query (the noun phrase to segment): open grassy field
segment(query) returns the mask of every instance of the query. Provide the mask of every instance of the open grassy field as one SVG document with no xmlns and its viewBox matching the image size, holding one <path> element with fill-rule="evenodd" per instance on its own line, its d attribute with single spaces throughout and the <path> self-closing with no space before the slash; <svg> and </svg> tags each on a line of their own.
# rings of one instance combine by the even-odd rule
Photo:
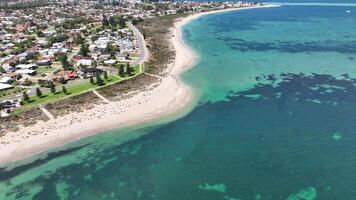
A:
<svg viewBox="0 0 356 200">
<path fill-rule="evenodd" d="M 3 100 L 8 99 L 10 97 L 15 96 L 21 94 L 22 94 L 23 91 L 25 91 L 27 90 L 18 86 L 15 86 L 14 88 L 7 90 L 1 91 L 0 94 L 0 101 Z"/>
<path fill-rule="evenodd" d="M 62 92 L 62 86 L 57 86 L 56 89 L 57 93 L 51 93 L 51 92 L 43 94 L 42 97 L 32 96 L 31 96 L 29 101 L 25 101 L 22 107 L 18 109 L 14 112 L 14 114 L 18 114 L 30 108 L 36 107 L 42 105 L 50 103 L 66 98 L 70 97 L 87 92 L 91 90 L 100 88 L 113 84 L 122 80 L 124 80 L 115 75 L 110 75 L 106 81 L 102 76 L 103 82 L 104 80 L 105 85 L 101 86 L 100 86 L 96 84 L 91 84 L 89 80 L 89 78 L 85 83 L 65 88 L 67 89 L 67 93 L 66 94 Z"/>
</svg>

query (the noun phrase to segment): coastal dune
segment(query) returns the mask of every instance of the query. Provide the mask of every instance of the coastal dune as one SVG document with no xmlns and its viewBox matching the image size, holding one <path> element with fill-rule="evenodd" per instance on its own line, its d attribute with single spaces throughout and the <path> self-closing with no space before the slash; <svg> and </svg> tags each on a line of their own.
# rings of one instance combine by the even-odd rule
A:
<svg viewBox="0 0 356 200">
<path fill-rule="evenodd" d="M 158 82 L 158 86 L 154 87 L 138 92 L 130 97 L 116 102 L 110 102 L 97 105 L 93 108 L 79 113 L 73 113 L 55 118 L 45 122 L 41 121 L 30 127 L 22 127 L 19 131 L 7 133 L 0 140 L 0 165 L 4 165 L 19 160 L 24 159 L 50 149 L 62 146 L 67 143 L 75 141 L 82 138 L 112 129 L 125 127 L 139 123 L 147 122 L 154 119 L 172 114 L 184 108 L 191 102 L 194 96 L 192 89 L 181 81 L 179 77 L 180 74 L 194 65 L 198 58 L 197 56 L 184 42 L 181 35 L 181 28 L 192 20 L 203 15 L 219 12 L 225 12 L 231 10 L 238 10 L 265 7 L 269 6 L 238 8 L 214 11 L 191 15 L 177 22 L 172 30 L 172 43 L 176 52 L 175 61 L 168 66 L 166 75 L 162 77 L 157 76 Z"/>
</svg>

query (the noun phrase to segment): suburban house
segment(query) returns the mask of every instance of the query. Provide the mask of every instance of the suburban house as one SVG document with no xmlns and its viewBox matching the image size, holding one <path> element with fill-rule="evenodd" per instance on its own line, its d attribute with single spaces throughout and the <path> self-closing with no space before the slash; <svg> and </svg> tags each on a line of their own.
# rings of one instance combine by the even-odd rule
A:
<svg viewBox="0 0 356 200">
<path fill-rule="evenodd" d="M 0 83 L 0 91 L 1 91 L 13 88 L 14 86 L 13 85 Z"/>
<path fill-rule="evenodd" d="M 24 75 L 28 75 L 32 76 L 36 75 L 36 70 L 28 69 L 23 69 L 19 70 L 16 70 L 16 73 L 19 74 Z"/>
<path fill-rule="evenodd" d="M 79 55 L 77 55 L 73 57 L 73 61 L 77 67 L 79 66 L 83 66 L 90 67 L 92 64 L 92 58 L 87 56 L 87 57 Z"/>
<path fill-rule="evenodd" d="M 4 77 L 0 79 L 0 83 L 5 84 L 11 84 L 13 81 L 13 79 L 9 77 Z"/>
<path fill-rule="evenodd" d="M 34 69 L 36 66 L 36 64 L 20 64 L 16 66 L 16 69 Z"/>
<path fill-rule="evenodd" d="M 49 56 L 44 57 L 41 58 L 37 61 L 37 65 L 42 66 L 50 66 L 52 63 L 53 57 Z"/>
<path fill-rule="evenodd" d="M 76 78 L 77 78 L 77 73 L 73 71 L 67 70 L 62 70 L 58 72 L 55 74 L 55 78 L 58 82 L 59 80 L 59 79 L 63 78 L 64 80 L 65 81 L 72 80 Z"/>
<path fill-rule="evenodd" d="M 79 70 L 78 69 L 77 75 L 78 73 L 78 76 L 82 78 L 82 79 L 92 77 L 97 75 L 103 73 L 103 70 L 96 68 L 83 68 Z"/>
</svg>

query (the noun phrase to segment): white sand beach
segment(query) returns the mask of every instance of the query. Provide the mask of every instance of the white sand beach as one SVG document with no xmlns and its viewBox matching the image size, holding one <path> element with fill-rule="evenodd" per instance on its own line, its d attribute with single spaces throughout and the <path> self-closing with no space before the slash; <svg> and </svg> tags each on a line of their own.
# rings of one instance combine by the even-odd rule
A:
<svg viewBox="0 0 356 200">
<path fill-rule="evenodd" d="M 174 62 L 168 68 L 167 75 L 157 82 L 158 86 L 144 91 L 139 91 L 129 98 L 116 102 L 111 102 L 98 105 L 93 108 L 80 113 L 73 113 L 50 120 L 46 122 L 41 121 L 32 126 L 20 128 L 17 132 L 6 133 L 6 135 L 0 139 L 0 165 L 26 158 L 50 149 L 62 146 L 67 143 L 75 141 L 81 138 L 85 137 L 116 128 L 124 127 L 148 121 L 172 114 L 184 108 L 191 102 L 194 96 L 191 88 L 185 84 L 179 79 L 179 75 L 184 71 L 192 67 L 197 60 L 197 56 L 183 41 L 181 35 L 181 27 L 193 19 L 203 15 L 219 12 L 225 12 L 229 10 L 238 10 L 256 8 L 260 7 L 251 7 L 247 8 L 238 8 L 225 10 L 221 10 L 191 15 L 176 23 L 175 27 L 173 30 L 172 42 L 176 51 L 176 57 Z"/>
</svg>

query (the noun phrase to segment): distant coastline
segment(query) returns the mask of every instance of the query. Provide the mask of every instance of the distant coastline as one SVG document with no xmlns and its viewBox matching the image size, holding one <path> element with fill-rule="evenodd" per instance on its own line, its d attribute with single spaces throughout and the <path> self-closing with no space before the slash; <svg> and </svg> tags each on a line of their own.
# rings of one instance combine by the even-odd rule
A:
<svg viewBox="0 0 356 200">
<path fill-rule="evenodd" d="M 167 69 L 167 76 L 156 76 L 158 86 L 151 89 L 147 89 L 143 91 L 138 91 L 130 97 L 116 102 L 111 102 L 98 105 L 81 113 L 72 113 L 52 119 L 46 122 L 41 121 L 34 125 L 29 127 L 23 127 L 17 132 L 8 133 L 2 138 L 0 146 L 2 152 L 0 155 L 0 166 L 9 163 L 30 157 L 39 153 L 58 147 L 85 137 L 97 134 L 111 129 L 127 127 L 140 123 L 149 122 L 160 117 L 174 114 L 180 110 L 182 114 L 188 111 L 183 109 L 192 102 L 194 95 L 192 89 L 180 80 L 179 75 L 186 70 L 194 66 L 198 59 L 196 53 L 184 42 L 181 32 L 182 27 L 192 20 L 207 14 L 249 9 L 275 7 L 274 5 L 233 8 L 206 12 L 190 15 L 177 22 L 172 30 L 173 35 L 171 39 L 173 45 L 176 53 L 175 60 Z"/>
</svg>

